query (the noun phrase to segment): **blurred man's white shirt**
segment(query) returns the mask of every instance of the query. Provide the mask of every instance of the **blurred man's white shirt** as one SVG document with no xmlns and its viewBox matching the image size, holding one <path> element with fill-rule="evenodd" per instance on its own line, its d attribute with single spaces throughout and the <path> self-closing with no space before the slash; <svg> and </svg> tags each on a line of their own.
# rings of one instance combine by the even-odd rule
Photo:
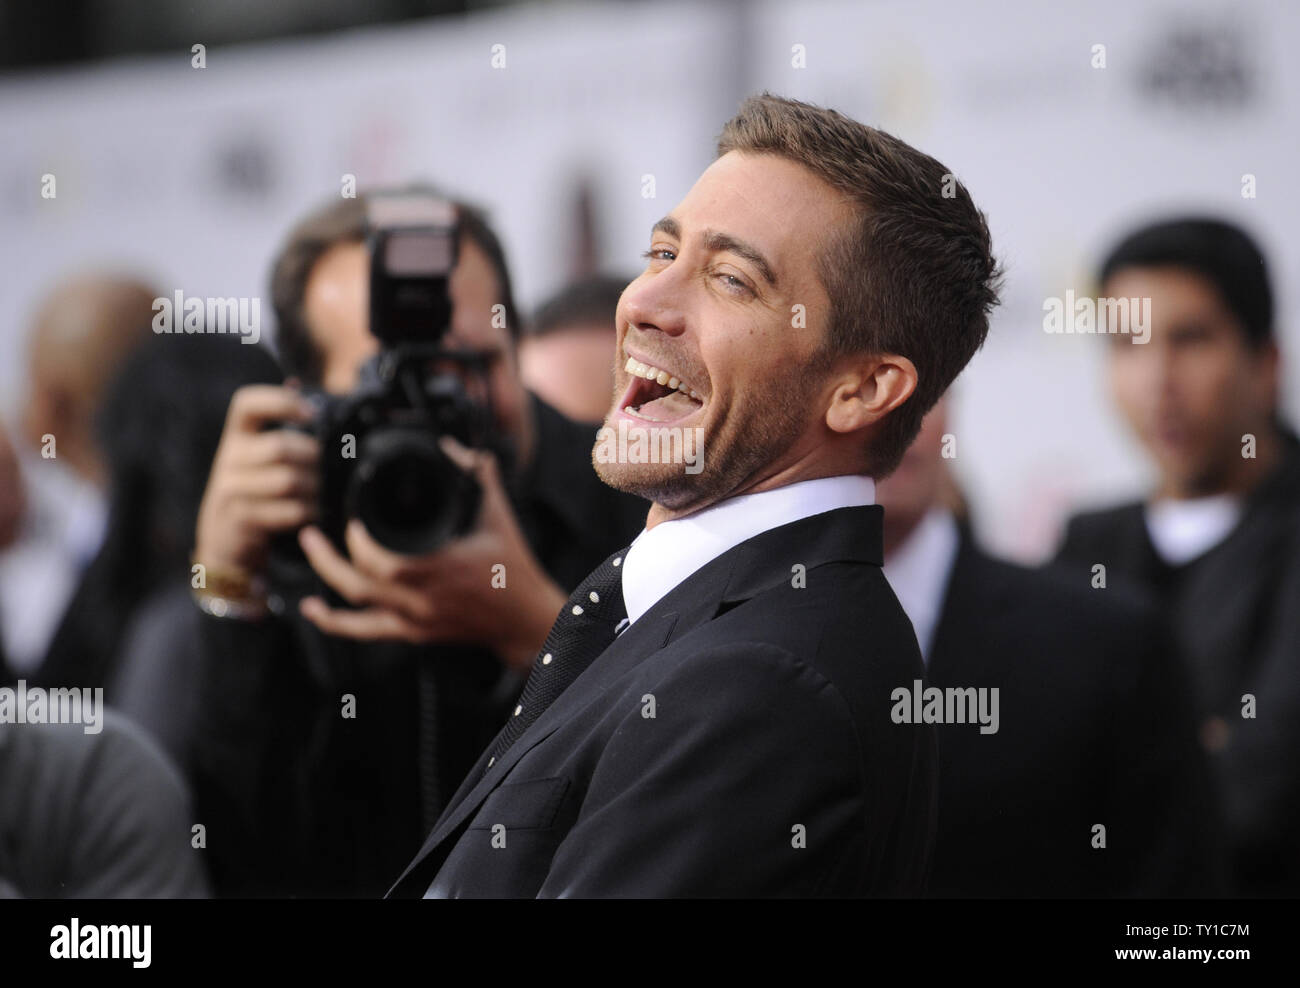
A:
<svg viewBox="0 0 1300 988">
<path fill-rule="evenodd" d="M 948 583 L 960 543 L 960 537 L 956 520 L 946 509 L 936 507 L 930 509 L 901 545 L 885 559 L 883 570 L 887 580 L 912 623 L 923 658 L 928 666 L 935 631 L 943 608 Z"/>
<path fill-rule="evenodd" d="M 0 629 L 5 659 L 12 673 L 22 676 L 35 670 L 45 654 L 84 571 L 102 544 L 106 523 L 106 503 L 101 492 L 54 459 L 44 459 L 23 449 L 16 453 L 26 491 L 26 511 L 16 541 L 0 555 Z"/>
<path fill-rule="evenodd" d="M 1201 555 L 1225 539 L 1235 527 L 1241 516 L 1243 508 L 1240 498 L 1231 493 L 1186 500 L 1164 499 L 1145 505 L 1144 519 L 1151 542 L 1162 559 L 1169 565 L 1178 566 Z"/>
</svg>

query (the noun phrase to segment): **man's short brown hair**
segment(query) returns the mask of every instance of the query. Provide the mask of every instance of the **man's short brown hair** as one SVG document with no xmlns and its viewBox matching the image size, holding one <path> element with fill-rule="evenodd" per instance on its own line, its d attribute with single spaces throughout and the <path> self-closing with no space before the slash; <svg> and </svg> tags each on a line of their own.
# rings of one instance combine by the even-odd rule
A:
<svg viewBox="0 0 1300 988">
<path fill-rule="evenodd" d="M 914 362 L 919 379 L 914 394 L 881 422 L 870 449 L 868 473 L 878 479 L 893 471 L 918 432 L 923 418 L 981 346 L 988 332 L 988 315 L 997 302 L 1000 277 L 986 220 L 965 189 L 941 163 L 890 135 L 825 108 L 765 93 L 746 100 L 737 115 L 725 125 L 717 144 L 718 157 L 731 151 L 774 154 L 802 165 L 849 198 L 858 207 L 854 221 L 832 238 L 817 262 L 830 303 L 828 335 L 817 360 L 819 370 L 840 356 L 858 353 L 898 354 Z"/>
<path fill-rule="evenodd" d="M 329 249 L 339 244 L 364 243 L 367 235 L 368 197 L 363 194 L 330 203 L 307 215 L 293 228 L 273 262 L 271 277 L 271 295 L 277 323 L 276 350 L 286 374 L 299 377 L 309 385 L 319 385 L 323 367 L 323 357 L 306 323 L 304 301 L 307 285 L 315 265 Z M 506 325 L 513 339 L 518 339 L 520 328 L 516 313 L 510 276 L 502 245 L 480 208 L 464 201 L 450 200 L 455 208 L 462 243 L 472 242 L 484 251 L 498 278 L 498 298 L 505 307 Z M 445 199 L 433 186 L 419 183 L 390 190 L 371 190 L 371 194 L 387 191 L 404 192 L 422 192 Z"/>
</svg>

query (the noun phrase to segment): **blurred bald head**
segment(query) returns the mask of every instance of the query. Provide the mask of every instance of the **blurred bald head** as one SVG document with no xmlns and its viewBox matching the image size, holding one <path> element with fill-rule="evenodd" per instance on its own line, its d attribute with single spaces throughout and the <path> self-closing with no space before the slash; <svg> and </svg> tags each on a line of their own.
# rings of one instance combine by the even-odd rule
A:
<svg viewBox="0 0 1300 988">
<path fill-rule="evenodd" d="M 54 435 L 57 459 L 97 486 L 103 483 L 104 468 L 94 435 L 94 419 L 106 386 L 127 354 L 149 335 L 154 301 L 160 293 L 143 282 L 130 277 L 90 274 L 67 279 L 56 286 L 37 308 L 27 348 L 27 398 L 22 412 L 21 439 L 38 449 L 46 435 Z"/>
</svg>

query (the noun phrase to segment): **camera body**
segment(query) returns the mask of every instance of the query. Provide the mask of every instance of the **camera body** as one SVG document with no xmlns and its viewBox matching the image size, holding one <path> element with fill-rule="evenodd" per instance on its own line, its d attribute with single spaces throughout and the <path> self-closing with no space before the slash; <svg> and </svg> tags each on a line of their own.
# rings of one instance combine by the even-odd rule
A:
<svg viewBox="0 0 1300 988">
<path fill-rule="evenodd" d="M 369 326 L 381 350 L 361 368 L 359 385 L 347 395 L 308 392 L 318 414 L 302 429 L 319 439 L 321 451 L 317 525 L 345 555 L 344 532 L 349 519 L 358 518 L 376 541 L 397 553 L 424 554 L 469 531 L 476 519 L 482 494 L 475 478 L 458 467 L 441 448 L 440 438 L 449 435 L 471 449 L 495 445 L 484 356 L 443 347 L 453 317 L 448 283 L 457 258 L 458 226 L 453 204 L 427 194 L 392 194 L 373 197 L 368 204 L 370 284 Z M 301 596 L 303 579 L 317 583 L 301 554 L 281 539 L 269 566 L 272 584 L 293 596 Z M 481 398 L 472 398 L 466 382 L 480 382 Z"/>
<path fill-rule="evenodd" d="M 309 395 L 320 411 L 309 429 L 321 443 L 318 526 L 341 548 L 347 520 L 357 517 L 376 541 L 395 552 L 416 555 L 431 552 L 446 541 L 465 534 L 473 525 L 482 495 L 475 479 L 455 465 L 441 448 L 439 437 L 450 436 L 469 448 L 484 445 L 486 428 L 481 407 L 470 401 L 454 373 L 428 373 L 424 365 L 436 355 L 415 346 L 383 352 L 363 368 L 360 386 L 347 396 Z"/>
</svg>

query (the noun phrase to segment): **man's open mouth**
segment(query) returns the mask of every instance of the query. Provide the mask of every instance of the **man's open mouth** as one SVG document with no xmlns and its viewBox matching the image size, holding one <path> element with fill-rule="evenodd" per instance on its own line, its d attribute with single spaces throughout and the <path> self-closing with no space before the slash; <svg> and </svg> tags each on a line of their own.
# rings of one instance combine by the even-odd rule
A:
<svg viewBox="0 0 1300 988">
<path fill-rule="evenodd" d="M 692 415 L 703 406 L 703 399 L 689 384 L 669 372 L 644 363 L 630 356 L 624 369 L 633 379 L 620 405 L 620 409 L 637 418 L 656 423 L 672 423 Z"/>
</svg>

